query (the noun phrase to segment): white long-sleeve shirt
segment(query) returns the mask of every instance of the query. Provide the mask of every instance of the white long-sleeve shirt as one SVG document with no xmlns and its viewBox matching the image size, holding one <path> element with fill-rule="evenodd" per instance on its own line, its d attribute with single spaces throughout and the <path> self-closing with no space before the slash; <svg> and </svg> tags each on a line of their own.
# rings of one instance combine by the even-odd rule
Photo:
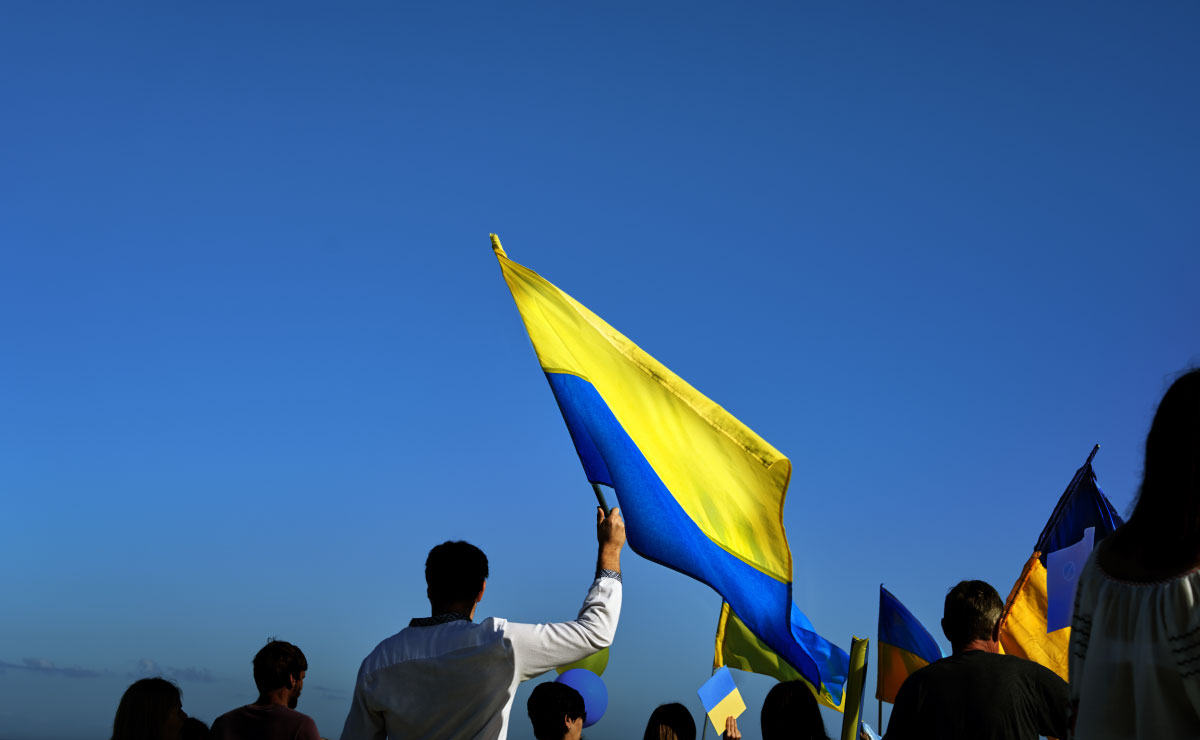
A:
<svg viewBox="0 0 1200 740">
<path fill-rule="evenodd" d="M 588 656 L 611 644 L 617 627 L 622 599 L 622 585 L 618 575 L 605 570 L 593 583 L 575 621 L 535 625 L 509 622 L 500 618 L 488 618 L 477 624 L 464 619 L 438 623 L 436 618 L 413 620 L 413 624 L 382 642 L 362 661 L 350 710 L 340 740 L 505 740 L 511 708 L 519 683 Z"/>
</svg>

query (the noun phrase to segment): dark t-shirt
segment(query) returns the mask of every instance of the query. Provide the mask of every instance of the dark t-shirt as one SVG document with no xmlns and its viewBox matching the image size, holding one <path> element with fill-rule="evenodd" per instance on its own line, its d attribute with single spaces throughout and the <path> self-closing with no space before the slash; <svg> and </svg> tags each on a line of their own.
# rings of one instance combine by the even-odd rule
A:
<svg viewBox="0 0 1200 740">
<path fill-rule="evenodd" d="M 1069 698 L 1067 683 L 1052 671 L 1034 662 L 1013 656 L 976 651 L 969 651 L 939 660 L 915 672 L 906 679 L 898 692 L 886 733 L 887 740 L 918 738 L 925 740 L 1035 740 L 1040 735 L 1062 738 L 1066 736 Z"/>
<path fill-rule="evenodd" d="M 310 717 L 299 712 L 277 704 L 252 704 L 235 709 L 217 718 L 213 723 L 211 729 L 211 740 L 320 740 L 316 725 Z"/>
</svg>

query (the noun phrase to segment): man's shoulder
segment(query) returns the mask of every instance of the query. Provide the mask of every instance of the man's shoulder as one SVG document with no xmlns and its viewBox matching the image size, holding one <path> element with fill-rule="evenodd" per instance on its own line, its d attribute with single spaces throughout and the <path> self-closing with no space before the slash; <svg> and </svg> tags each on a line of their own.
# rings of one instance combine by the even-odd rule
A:
<svg viewBox="0 0 1200 740">
<path fill-rule="evenodd" d="M 1052 678 L 1058 681 L 1063 681 L 1054 671 L 1032 660 L 1020 656 L 997 653 L 986 653 L 980 652 L 974 660 L 976 664 L 988 670 L 1007 671 L 1040 678 Z"/>
<path fill-rule="evenodd" d="M 227 729 L 234 733 L 231 737 L 240 735 L 239 730 L 244 730 L 248 727 L 279 726 L 301 728 L 316 727 L 314 720 L 307 715 L 292 708 L 276 704 L 249 704 L 231 710 L 221 715 L 212 723 L 211 731 L 218 734 Z"/>
<path fill-rule="evenodd" d="M 226 723 L 236 718 L 245 714 L 253 705 L 243 705 L 228 711 L 217 717 L 212 723 L 212 727 L 215 728 L 220 724 Z"/>
<path fill-rule="evenodd" d="M 925 682 L 935 682 L 945 680 L 954 681 L 956 676 L 980 670 L 988 670 L 986 657 L 981 659 L 976 656 L 985 656 L 994 657 L 990 654 L 974 651 L 955 655 L 946 656 L 916 670 L 905 681 L 906 685 L 910 680 L 917 684 Z M 993 656 L 1005 658 L 1013 656 Z"/>
<path fill-rule="evenodd" d="M 428 625 L 411 625 L 378 643 L 363 661 L 360 672 L 374 672 L 392 665 L 412 660 L 428 659 L 469 646 L 476 646 L 503 638 L 503 632 L 508 621 L 498 618 L 487 618 L 478 623 L 464 620 Z"/>
<path fill-rule="evenodd" d="M 981 651 L 969 651 L 940 659 L 914 672 L 906 681 L 916 679 L 918 684 L 922 682 L 956 681 L 965 676 L 982 673 L 994 676 L 1005 675 L 1019 677 L 1018 680 L 1029 680 L 1042 682 L 1061 683 L 1062 679 L 1051 670 L 1035 662 L 1019 656 Z"/>
<path fill-rule="evenodd" d="M 477 639 L 488 633 L 502 631 L 508 620 L 490 617 L 478 622 L 469 621 L 465 619 L 447 622 L 430 624 L 411 624 L 398 632 L 379 642 L 369 655 L 373 655 L 401 649 L 409 645 L 426 643 L 432 640 Z"/>
</svg>

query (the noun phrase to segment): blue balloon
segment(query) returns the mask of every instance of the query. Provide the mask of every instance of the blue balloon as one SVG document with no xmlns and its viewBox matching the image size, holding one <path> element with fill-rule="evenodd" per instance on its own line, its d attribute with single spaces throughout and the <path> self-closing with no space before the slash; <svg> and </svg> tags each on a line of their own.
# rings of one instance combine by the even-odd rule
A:
<svg viewBox="0 0 1200 740">
<path fill-rule="evenodd" d="M 579 668 L 566 671 L 557 677 L 556 682 L 566 685 L 576 690 L 583 698 L 586 715 L 583 727 L 590 727 L 600 720 L 607 708 L 608 698 L 606 686 L 600 677 L 588 669 Z"/>
</svg>

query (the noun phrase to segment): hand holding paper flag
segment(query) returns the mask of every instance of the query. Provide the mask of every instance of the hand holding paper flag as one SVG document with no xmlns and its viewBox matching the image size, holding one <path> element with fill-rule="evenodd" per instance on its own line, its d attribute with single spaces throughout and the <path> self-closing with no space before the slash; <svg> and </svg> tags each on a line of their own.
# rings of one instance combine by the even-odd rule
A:
<svg viewBox="0 0 1200 740">
<path fill-rule="evenodd" d="M 737 718 L 747 709 L 728 668 L 721 668 L 714 673 L 711 678 L 702 685 L 698 691 L 699 696 L 709 719 L 720 734 L 724 731 L 727 716 Z"/>
</svg>

